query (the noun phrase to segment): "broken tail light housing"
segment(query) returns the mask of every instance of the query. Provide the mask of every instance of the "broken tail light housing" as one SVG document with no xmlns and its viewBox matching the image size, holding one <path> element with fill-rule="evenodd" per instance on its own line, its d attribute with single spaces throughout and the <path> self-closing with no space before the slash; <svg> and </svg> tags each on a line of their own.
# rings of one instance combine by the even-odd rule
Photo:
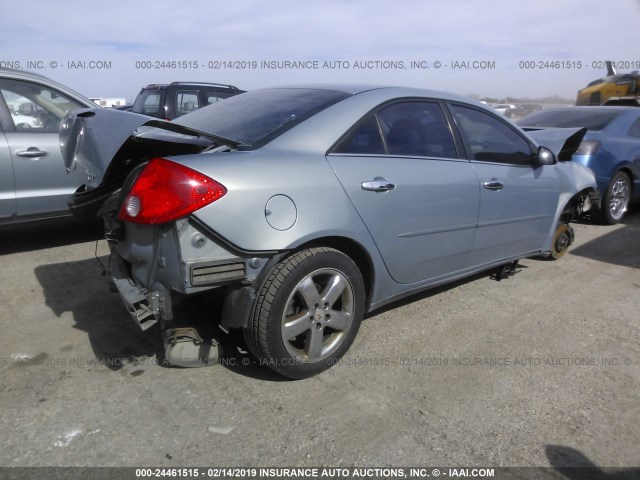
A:
<svg viewBox="0 0 640 480">
<path fill-rule="evenodd" d="M 146 166 L 135 181 L 120 208 L 118 218 L 123 221 L 144 224 L 157 224 L 166 223 L 184 217 L 201 208 L 212 203 L 225 195 L 227 191 L 224 186 L 207 176 L 183 165 L 161 158 L 154 158 Z"/>
</svg>

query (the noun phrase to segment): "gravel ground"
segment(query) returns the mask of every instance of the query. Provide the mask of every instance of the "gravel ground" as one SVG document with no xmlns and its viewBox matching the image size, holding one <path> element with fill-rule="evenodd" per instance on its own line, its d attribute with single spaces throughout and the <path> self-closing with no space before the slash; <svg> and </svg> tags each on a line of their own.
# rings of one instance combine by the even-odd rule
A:
<svg viewBox="0 0 640 480">
<path fill-rule="evenodd" d="M 61 226 L 0 233 L 0 320 L 4 328 L 0 341 L 0 437 L 5 440 L 0 456 L 1 466 L 418 466 L 564 466 L 635 467 L 639 466 L 640 412 L 640 212 L 636 209 L 619 225 L 611 227 L 586 224 L 575 225 L 577 239 L 567 256 L 556 262 L 539 259 L 522 259 L 520 274 L 498 283 L 485 274 L 407 299 L 367 317 L 352 348 L 340 364 L 319 376 L 303 381 L 285 381 L 256 364 L 246 353 L 240 335 L 223 336 L 224 365 L 195 369 L 164 368 L 156 359 L 161 346 L 154 330 L 143 333 L 131 323 L 117 295 L 112 293 L 94 255 L 105 261 L 108 252 L 105 242 L 85 227 Z M 194 305 L 202 315 L 216 310 L 212 305 Z"/>
</svg>

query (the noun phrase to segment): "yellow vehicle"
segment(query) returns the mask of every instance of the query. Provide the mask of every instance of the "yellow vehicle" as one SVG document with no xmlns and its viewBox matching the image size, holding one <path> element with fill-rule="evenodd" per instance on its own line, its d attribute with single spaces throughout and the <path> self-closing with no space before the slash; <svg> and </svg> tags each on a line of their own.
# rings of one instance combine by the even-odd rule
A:
<svg viewBox="0 0 640 480">
<path fill-rule="evenodd" d="M 607 61 L 607 76 L 589 83 L 588 86 L 578 92 L 576 101 L 576 105 L 617 105 L 640 106 L 640 77 L 637 70 L 627 74 L 617 74 L 613 62 Z"/>
</svg>

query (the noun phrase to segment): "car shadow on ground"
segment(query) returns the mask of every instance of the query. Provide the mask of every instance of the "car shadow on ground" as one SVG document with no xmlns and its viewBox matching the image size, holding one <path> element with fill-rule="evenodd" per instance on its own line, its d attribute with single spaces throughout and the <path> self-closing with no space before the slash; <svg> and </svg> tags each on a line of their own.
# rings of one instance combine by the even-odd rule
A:
<svg viewBox="0 0 640 480">
<path fill-rule="evenodd" d="M 203 296 L 199 298 L 194 298 L 190 306 L 192 310 L 188 317 L 198 326 L 198 330 L 205 333 L 207 337 L 216 339 L 220 346 L 220 361 L 221 365 L 237 374 L 259 380 L 276 382 L 291 381 L 290 379 L 283 377 L 269 369 L 268 366 L 252 355 L 247 346 L 242 333 L 241 329 L 231 330 L 227 332 L 222 330 L 206 318 L 214 311 L 213 318 L 220 318 L 222 299 L 214 296 Z M 429 297 L 464 284 L 484 278 L 486 279 L 493 278 L 494 269 L 459 281 L 416 294 L 412 296 L 392 303 L 364 316 L 363 322 L 377 315 Z M 519 265 L 519 269 L 527 267 Z"/>
<path fill-rule="evenodd" d="M 371 318 L 384 313 L 431 297 L 466 284 L 482 280 L 503 281 L 508 282 L 511 277 L 524 271 L 528 266 L 518 263 L 516 267 L 515 273 L 505 278 L 500 278 L 497 276 L 498 268 L 493 268 L 453 282 L 444 284 L 443 285 L 418 292 L 412 295 L 393 302 L 364 315 L 364 320 Z"/>
<path fill-rule="evenodd" d="M 545 453 L 550 464 L 555 470 L 569 480 L 637 480 L 640 476 L 640 468 L 610 468 L 602 469 L 596 465 L 587 457 L 581 452 L 571 447 L 556 445 L 545 445 Z"/>
<path fill-rule="evenodd" d="M 638 247 L 640 236 L 640 209 L 636 208 L 634 212 L 629 212 L 622 220 L 621 225 L 613 227 L 602 226 L 605 232 L 609 228 L 610 231 L 576 248 L 570 248 L 569 254 L 575 255 L 607 263 L 634 268 L 640 268 L 640 256 L 638 253 Z"/>
<path fill-rule="evenodd" d="M 103 266 L 109 262 L 107 256 L 97 258 L 40 266 L 35 269 L 35 275 L 43 289 L 46 304 L 58 318 L 65 312 L 71 312 L 75 322 L 75 327 L 87 333 L 96 360 L 112 370 L 119 370 L 125 366 L 150 359 L 160 367 L 169 367 L 166 361 L 159 326 L 154 326 L 144 332 L 130 319 L 118 295 L 111 290 L 109 276 L 104 274 Z M 250 353 L 240 329 L 227 331 L 218 327 L 218 320 L 221 316 L 223 297 L 214 293 L 191 296 L 175 308 L 175 326 L 194 326 L 204 340 L 212 339 L 219 344 L 220 365 L 237 374 L 263 381 L 279 382 L 288 380 L 269 369 Z M 468 283 L 480 280 L 497 280 L 495 268 L 458 281 L 430 289 L 392 303 L 366 315 L 364 320 L 411 303 L 419 301 Z M 518 264 L 517 272 L 527 269 L 526 265 Z M 508 283 L 509 277 L 501 280 Z"/>
<path fill-rule="evenodd" d="M 248 349 L 241 329 L 223 329 L 219 327 L 219 321 L 221 317 L 224 298 L 223 292 L 218 293 L 214 291 L 190 297 L 184 300 L 174 311 L 176 318 L 176 326 L 180 326 L 181 319 L 189 320 L 187 325 L 195 327 L 202 338 L 206 341 L 211 339 L 218 343 L 219 361 L 220 366 L 240 375 L 258 380 L 278 382 L 288 381 L 288 379 L 277 374 L 261 363 Z"/>
<path fill-rule="evenodd" d="M 0 230 L 0 255 L 32 251 L 75 244 L 103 238 L 102 228 L 98 221 L 88 221 L 80 222 L 72 220 L 66 220 L 52 223 L 5 227 Z"/>
<path fill-rule="evenodd" d="M 164 349 L 159 325 L 155 325 L 143 332 L 130 318 L 117 293 L 112 291 L 109 275 L 104 275 L 103 266 L 108 264 L 108 256 L 96 258 L 38 266 L 35 270 L 35 275 L 43 290 L 46 304 L 58 318 L 70 311 L 75 322 L 74 327 L 87 333 L 94 357 L 86 360 L 104 365 L 112 371 L 117 371 L 128 365 L 151 362 L 162 368 L 171 368 L 165 360 Z M 193 325 L 204 340 L 213 339 L 219 344 L 220 365 L 244 376 L 270 381 L 282 381 L 287 380 L 260 364 L 258 360 L 249 353 L 240 330 L 226 332 L 218 327 L 222 304 L 222 296 L 213 294 L 190 297 L 175 308 L 175 327 Z"/>
<path fill-rule="evenodd" d="M 35 275 L 42 287 L 46 304 L 58 318 L 70 311 L 75 322 L 74 327 L 87 333 L 95 357 L 86 361 L 102 364 L 112 370 L 119 370 L 128 364 L 134 363 L 144 357 L 152 357 L 161 359 L 162 343 L 157 329 L 153 332 L 143 332 L 129 317 L 117 294 L 110 291 L 108 277 L 102 274 L 103 270 L 99 262 L 105 265 L 108 260 L 107 256 L 102 258 L 60 263 L 40 266 L 35 269 Z"/>
</svg>

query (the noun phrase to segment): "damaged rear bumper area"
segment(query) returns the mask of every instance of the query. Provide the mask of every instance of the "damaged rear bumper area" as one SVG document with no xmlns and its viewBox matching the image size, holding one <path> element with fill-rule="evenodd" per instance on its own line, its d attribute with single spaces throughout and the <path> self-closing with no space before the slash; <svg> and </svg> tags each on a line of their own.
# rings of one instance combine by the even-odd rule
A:
<svg viewBox="0 0 640 480">
<path fill-rule="evenodd" d="M 184 367 L 198 367 L 218 363 L 219 347 L 214 338 L 208 338 L 195 328 L 189 318 L 183 318 L 188 309 L 176 308 L 192 294 L 204 294 L 216 291 L 225 295 L 219 319 L 213 312 L 206 321 L 224 328 L 241 328 L 247 324 L 255 294 L 255 284 L 271 257 L 267 255 L 261 256 L 240 255 L 230 251 L 218 241 L 209 238 L 188 220 L 181 220 L 170 225 L 156 226 L 144 226 L 128 224 L 123 228 L 137 230 L 135 235 L 121 235 L 120 240 L 110 237 L 111 256 L 109 262 L 109 269 L 114 285 L 131 319 L 143 331 L 156 325 L 160 327 L 165 350 L 165 360 L 172 365 Z M 134 243 L 125 239 L 147 239 L 141 243 Z"/>
<path fill-rule="evenodd" d="M 171 304 L 171 295 L 163 291 L 148 291 L 136 285 L 128 276 L 126 262 L 116 253 L 111 256 L 109 266 L 115 286 L 131 318 L 142 330 L 146 330 L 159 322 L 165 324 L 173 319 Z M 184 367 L 198 367 L 211 365 L 217 363 L 219 359 L 219 344 L 211 339 L 205 341 L 194 327 L 182 327 L 180 328 L 165 328 L 162 332 L 164 347 L 165 360 L 169 365 Z"/>
<path fill-rule="evenodd" d="M 113 282 L 131 318 L 142 330 L 146 330 L 162 320 L 169 321 L 173 319 L 171 304 L 171 297 L 167 292 L 159 291 L 148 291 L 136 285 L 129 276 L 127 263 L 115 252 L 113 252 L 110 259 L 109 266 Z"/>
</svg>

